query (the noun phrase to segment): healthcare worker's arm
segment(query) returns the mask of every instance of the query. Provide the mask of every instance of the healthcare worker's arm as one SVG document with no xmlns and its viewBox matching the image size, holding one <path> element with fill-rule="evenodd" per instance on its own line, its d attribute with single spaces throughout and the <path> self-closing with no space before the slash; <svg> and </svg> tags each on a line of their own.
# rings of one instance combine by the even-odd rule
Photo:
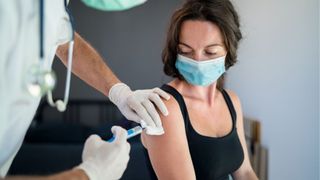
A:
<svg viewBox="0 0 320 180">
<path fill-rule="evenodd" d="M 77 33 L 75 33 L 73 61 L 72 69 L 73 73 L 109 98 L 120 110 L 127 119 L 140 123 L 142 118 L 147 125 L 147 126 L 157 128 L 163 131 L 160 118 L 156 108 L 157 107 L 163 115 L 167 115 L 168 111 L 161 98 L 168 99 L 170 96 L 162 90 L 158 88 L 143 90 L 131 91 L 131 89 L 117 78 L 106 64 L 102 58 L 92 46 L 87 42 Z M 66 66 L 67 62 L 68 48 L 68 43 L 58 46 L 56 54 Z"/>
<path fill-rule="evenodd" d="M 52 180 L 56 179 L 67 180 L 83 180 L 116 179 L 120 179 L 126 168 L 129 160 L 130 145 L 127 141 L 127 131 L 119 127 L 115 126 L 111 129 L 116 139 L 111 143 L 107 142 L 103 140 L 97 135 L 92 135 L 87 139 L 85 143 L 83 152 L 82 157 L 83 162 L 77 167 L 71 170 L 60 173 L 55 175 L 44 177 L 36 176 L 32 177 L 24 176 L 8 177 L 9 180 L 14 179 L 37 179 Z"/>
<path fill-rule="evenodd" d="M 196 180 L 195 173 L 189 150 L 187 139 L 185 131 L 185 126 L 181 111 L 177 102 L 174 98 L 170 98 L 170 100 L 165 102 L 165 103 L 170 110 L 170 114 L 167 116 L 161 116 L 163 127 L 166 133 L 160 136 L 150 136 L 144 133 L 142 135 L 142 141 L 148 152 L 149 157 L 151 161 L 152 166 L 159 180 Z"/>
<path fill-rule="evenodd" d="M 74 42 L 73 59 L 72 72 L 87 83 L 99 91 L 106 96 L 108 96 L 109 90 L 113 85 L 121 81 L 116 77 L 112 71 L 104 62 L 102 58 L 94 48 L 87 42 L 77 33 L 75 32 Z M 68 43 L 61 45 L 57 48 L 56 54 L 63 63 L 67 66 Z"/>
<path fill-rule="evenodd" d="M 235 171 L 232 175 L 235 180 L 258 180 L 257 176 L 256 175 L 251 166 L 248 153 L 247 147 L 245 139 L 243 121 L 243 117 L 240 100 L 239 99 L 236 94 L 231 91 L 227 91 L 230 96 L 235 107 L 237 116 L 237 132 L 243 149 L 244 155 L 244 160 L 242 164 L 239 169 Z"/>
<path fill-rule="evenodd" d="M 56 175 L 48 176 L 14 176 L 3 179 L 0 179 L 1 180 L 59 180 L 89 180 L 88 176 L 87 176 L 83 170 L 75 169 L 73 170 L 67 171 L 60 173 Z"/>
</svg>

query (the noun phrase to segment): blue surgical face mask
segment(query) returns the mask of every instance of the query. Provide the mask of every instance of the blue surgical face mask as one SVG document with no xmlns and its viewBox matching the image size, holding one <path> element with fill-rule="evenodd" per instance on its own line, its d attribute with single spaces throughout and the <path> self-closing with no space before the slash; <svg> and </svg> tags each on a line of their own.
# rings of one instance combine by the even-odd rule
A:
<svg viewBox="0 0 320 180">
<path fill-rule="evenodd" d="M 224 56 L 217 58 L 204 61 L 197 61 L 187 57 L 178 54 L 177 59 L 175 65 L 179 72 L 184 78 L 187 82 L 194 85 L 203 86 L 207 86 L 217 81 L 217 80 L 225 71 L 225 57 L 227 56 Z"/>
<path fill-rule="evenodd" d="M 131 8 L 142 4 L 146 2 L 148 0 L 82 0 L 83 3 L 92 8 L 105 11 L 117 11 L 126 10 Z"/>
</svg>

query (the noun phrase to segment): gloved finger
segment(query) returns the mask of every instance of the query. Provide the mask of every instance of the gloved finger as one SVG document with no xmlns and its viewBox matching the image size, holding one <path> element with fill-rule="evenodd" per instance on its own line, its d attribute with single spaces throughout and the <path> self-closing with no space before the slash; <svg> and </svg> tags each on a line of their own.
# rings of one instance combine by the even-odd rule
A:
<svg viewBox="0 0 320 180">
<path fill-rule="evenodd" d="M 101 140 L 100 136 L 96 135 L 90 135 L 92 136 L 88 137 L 84 145 L 84 148 L 82 154 L 82 159 L 85 160 L 86 160 L 87 154 L 88 154 L 94 150 L 95 149 L 99 148 L 101 145 L 102 140 Z"/>
<path fill-rule="evenodd" d="M 120 154 L 124 154 L 129 156 L 130 151 L 131 147 L 131 146 L 127 141 L 123 146 L 118 152 Z"/>
<path fill-rule="evenodd" d="M 118 158 L 114 161 L 118 164 L 117 165 L 115 165 L 121 169 L 126 169 L 128 163 L 130 158 L 130 144 L 128 143 L 126 143 L 126 145 L 120 149 L 117 153 L 118 153 L 118 156 L 115 157 Z"/>
<path fill-rule="evenodd" d="M 159 88 L 154 88 L 153 91 L 154 92 L 161 96 L 163 98 L 167 100 L 171 99 L 170 98 L 170 95 L 166 92 Z"/>
<path fill-rule="evenodd" d="M 118 144 L 122 144 L 126 142 L 127 140 L 127 131 L 119 126 L 113 126 L 111 129 L 112 132 L 115 137 L 114 143 Z"/>
<path fill-rule="evenodd" d="M 158 113 L 155 108 L 155 106 L 148 100 L 146 100 L 142 102 L 143 105 L 146 109 L 148 113 L 152 118 L 153 121 L 157 128 L 158 127 L 162 127 L 162 123 L 159 115 L 158 114 Z"/>
<path fill-rule="evenodd" d="M 137 113 L 130 108 L 128 106 L 128 110 L 125 111 L 127 112 L 123 115 L 129 120 L 131 120 L 138 123 L 141 123 L 141 119 L 137 114 Z"/>
<path fill-rule="evenodd" d="M 118 152 L 124 155 L 127 155 L 129 158 L 130 148 L 131 150 L 131 146 L 127 141 L 122 148 L 122 149 L 119 150 L 122 152 Z"/>
<path fill-rule="evenodd" d="M 85 143 L 85 146 L 89 146 L 90 147 L 94 146 L 98 146 L 102 139 L 101 138 L 101 137 L 95 134 L 91 135 L 87 138 L 87 139 Z"/>
<path fill-rule="evenodd" d="M 144 120 L 140 120 L 140 125 L 142 128 L 146 128 L 147 126 L 146 122 Z"/>
<path fill-rule="evenodd" d="M 167 109 L 165 105 L 161 99 L 157 94 L 151 94 L 150 96 L 149 94 L 149 99 L 154 103 L 161 112 L 163 115 L 167 116 L 169 114 Z"/>
<path fill-rule="evenodd" d="M 140 101 L 134 100 L 133 98 L 128 100 L 130 108 L 132 108 L 140 118 L 141 119 L 145 121 L 148 127 L 149 126 L 155 127 L 155 124 L 150 116 L 143 105 L 138 102 Z"/>
<path fill-rule="evenodd" d="M 128 142 L 127 145 L 127 151 L 130 152 L 131 146 Z"/>
</svg>

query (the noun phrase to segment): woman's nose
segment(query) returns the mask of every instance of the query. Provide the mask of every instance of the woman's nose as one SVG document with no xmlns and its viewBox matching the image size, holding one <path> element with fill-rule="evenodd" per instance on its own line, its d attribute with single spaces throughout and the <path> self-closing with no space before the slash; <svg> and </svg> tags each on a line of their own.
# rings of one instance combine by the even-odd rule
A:
<svg viewBox="0 0 320 180">
<path fill-rule="evenodd" d="M 196 60 L 197 61 L 205 60 L 206 56 L 205 58 L 202 52 L 194 52 L 192 59 Z"/>
</svg>

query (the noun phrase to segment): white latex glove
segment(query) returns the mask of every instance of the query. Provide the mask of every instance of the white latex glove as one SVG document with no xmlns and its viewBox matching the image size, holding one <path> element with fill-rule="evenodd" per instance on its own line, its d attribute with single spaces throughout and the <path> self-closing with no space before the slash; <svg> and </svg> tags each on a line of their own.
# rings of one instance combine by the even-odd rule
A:
<svg viewBox="0 0 320 180">
<path fill-rule="evenodd" d="M 119 109 L 124 116 L 128 119 L 136 122 L 141 124 L 141 125 L 146 127 L 146 133 L 150 135 L 160 135 L 164 133 L 164 132 L 160 118 L 155 106 L 155 104 L 162 114 L 166 116 L 168 115 L 168 110 L 163 102 L 160 97 L 168 100 L 171 96 L 159 88 L 132 91 L 126 84 L 122 83 L 117 83 L 110 88 L 109 94 L 109 98 Z"/>
<path fill-rule="evenodd" d="M 115 126 L 111 129 L 115 137 L 114 141 L 110 143 L 103 140 L 97 135 L 92 135 L 87 139 L 85 143 L 83 152 L 82 157 L 83 162 L 77 168 L 84 170 L 90 180 L 106 180 L 104 179 L 113 180 L 120 179 L 126 168 L 129 160 L 130 145 L 127 141 L 127 131 L 122 128 L 118 126 Z"/>
</svg>

